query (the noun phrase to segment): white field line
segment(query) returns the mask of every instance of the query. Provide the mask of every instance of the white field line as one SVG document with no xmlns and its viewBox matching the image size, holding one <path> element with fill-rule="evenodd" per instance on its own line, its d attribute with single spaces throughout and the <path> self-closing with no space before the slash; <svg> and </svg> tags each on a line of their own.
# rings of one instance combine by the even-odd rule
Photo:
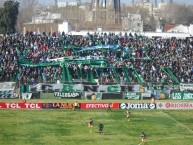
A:
<svg viewBox="0 0 193 145">
<path fill-rule="evenodd" d="M 158 138 L 150 140 L 147 140 L 146 143 L 154 141 L 162 140 L 173 139 L 180 139 L 189 138 L 193 138 L 193 136 L 186 136 L 182 137 L 172 137 Z M 137 144 L 140 145 L 142 145 L 142 143 Z"/>
<path fill-rule="evenodd" d="M 172 137 L 158 138 L 150 140 L 147 140 L 147 142 L 150 142 L 160 140 L 173 139 L 177 139 L 181 138 L 179 139 L 188 138 L 193 138 L 193 136 L 187 136 L 183 137 Z M 159 111 L 168 117 L 169 118 L 181 125 L 183 127 L 190 131 L 192 134 L 193 132 L 193 130 L 192 130 L 181 123 L 167 114 L 162 111 Z M 137 144 L 140 145 L 142 145 L 142 143 Z"/>
<path fill-rule="evenodd" d="M 162 113 L 166 115 L 166 116 L 179 124 L 183 127 L 190 131 L 192 134 L 193 132 L 193 130 L 192 130 L 178 121 L 170 116 L 166 113 L 165 113 L 162 111 L 161 110 Z"/>
</svg>

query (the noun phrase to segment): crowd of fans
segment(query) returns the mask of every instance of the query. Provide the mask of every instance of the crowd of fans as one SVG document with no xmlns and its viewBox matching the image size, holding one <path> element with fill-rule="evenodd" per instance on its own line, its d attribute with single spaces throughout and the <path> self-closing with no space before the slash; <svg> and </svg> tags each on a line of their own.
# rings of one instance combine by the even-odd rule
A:
<svg viewBox="0 0 193 145">
<path fill-rule="evenodd" d="M 136 83 L 140 77 L 146 82 L 173 82 L 176 78 L 183 83 L 193 83 L 193 39 L 191 38 L 178 39 L 174 38 L 148 38 L 143 36 L 127 34 L 128 33 L 115 35 L 114 33 L 101 33 L 87 34 L 87 36 L 78 36 L 68 35 L 64 33 L 60 34 L 54 33 L 44 33 L 37 35 L 31 32 L 27 32 L 25 36 L 18 34 L 2 36 L 2 39 L 0 45 L 0 82 L 19 81 L 23 84 L 36 84 L 42 82 L 50 82 L 54 83 L 63 81 L 63 72 L 62 65 L 56 64 L 49 65 L 59 58 L 64 58 L 71 76 L 73 80 L 81 79 L 81 81 L 86 80 L 86 73 L 90 70 L 93 74 L 95 79 L 100 79 L 99 83 L 106 83 L 111 82 L 122 83 L 126 82 L 126 72 L 130 78 L 131 83 Z M 86 60 L 92 58 L 96 59 L 104 58 L 108 65 L 104 67 L 96 66 L 92 66 L 92 64 L 72 62 L 73 59 L 78 60 Z M 111 46 L 108 48 L 96 48 L 96 46 Z M 72 63 L 68 63 L 68 58 L 70 61 Z M 125 72 L 123 68 L 127 68 Z"/>
</svg>

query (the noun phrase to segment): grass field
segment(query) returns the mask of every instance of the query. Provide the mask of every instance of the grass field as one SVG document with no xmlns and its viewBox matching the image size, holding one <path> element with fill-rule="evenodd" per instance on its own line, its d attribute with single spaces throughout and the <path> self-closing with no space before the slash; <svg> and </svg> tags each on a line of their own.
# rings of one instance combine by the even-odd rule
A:
<svg viewBox="0 0 193 145">
<path fill-rule="evenodd" d="M 51 145 L 137 145 L 141 144 L 140 134 L 143 130 L 147 135 L 147 145 L 193 145 L 193 110 L 130 110 L 132 113 L 132 117 L 130 121 L 127 121 L 125 110 L 114 110 L 111 112 L 106 112 L 106 110 L 80 110 L 76 111 L 70 110 L 6 110 L 2 109 L 0 112 L 0 145 L 42 145 L 46 144 Z M 91 134 L 86 122 L 90 118 L 94 119 L 94 126 Z M 98 132 L 98 123 L 100 122 L 104 123 L 104 131 L 101 136 Z"/>
</svg>

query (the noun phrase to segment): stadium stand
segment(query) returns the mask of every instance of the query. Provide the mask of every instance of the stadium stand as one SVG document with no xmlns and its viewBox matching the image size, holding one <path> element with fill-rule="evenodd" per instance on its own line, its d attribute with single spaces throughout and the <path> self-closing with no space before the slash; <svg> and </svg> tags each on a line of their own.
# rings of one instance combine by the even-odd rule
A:
<svg viewBox="0 0 193 145">
<path fill-rule="evenodd" d="M 27 32 L 25 36 L 19 34 L 7 35 L 3 36 L 3 40 L 0 45 L 0 82 L 18 81 L 22 84 L 55 83 L 59 82 L 68 83 L 75 83 L 77 82 L 97 84 L 96 80 L 101 84 L 110 84 L 125 83 L 123 84 L 136 83 L 154 82 L 161 83 L 193 83 L 193 39 L 191 38 L 186 39 L 168 38 L 149 38 L 144 36 L 124 34 L 102 33 L 87 34 L 86 36 L 75 36 L 63 33 L 62 34 L 52 33 L 35 35 L 31 32 Z"/>
</svg>

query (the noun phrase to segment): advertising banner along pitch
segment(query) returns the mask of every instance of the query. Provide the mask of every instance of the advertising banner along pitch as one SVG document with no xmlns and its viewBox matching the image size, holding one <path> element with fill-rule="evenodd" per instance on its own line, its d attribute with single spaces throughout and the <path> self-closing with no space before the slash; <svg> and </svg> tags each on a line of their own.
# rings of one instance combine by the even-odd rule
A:
<svg viewBox="0 0 193 145">
<path fill-rule="evenodd" d="M 80 105 L 80 109 L 107 109 L 108 107 L 108 103 L 81 103 Z M 112 109 L 119 109 L 119 103 L 111 103 L 110 105 Z"/>
<path fill-rule="evenodd" d="M 157 109 L 193 109 L 193 102 L 159 102 L 161 103 L 157 103 Z"/>
<path fill-rule="evenodd" d="M 72 103 L 42 103 L 42 108 L 45 109 L 72 109 L 74 106 L 74 104 Z"/>
<path fill-rule="evenodd" d="M 119 105 L 120 109 L 156 109 L 156 104 L 150 103 L 120 103 L 120 107 Z"/>
<path fill-rule="evenodd" d="M 9 109 L 42 109 L 42 103 L 18 103 L 8 102 L 10 103 L 6 102 L 1 102 L 0 104 L 0 108 Z"/>
</svg>

